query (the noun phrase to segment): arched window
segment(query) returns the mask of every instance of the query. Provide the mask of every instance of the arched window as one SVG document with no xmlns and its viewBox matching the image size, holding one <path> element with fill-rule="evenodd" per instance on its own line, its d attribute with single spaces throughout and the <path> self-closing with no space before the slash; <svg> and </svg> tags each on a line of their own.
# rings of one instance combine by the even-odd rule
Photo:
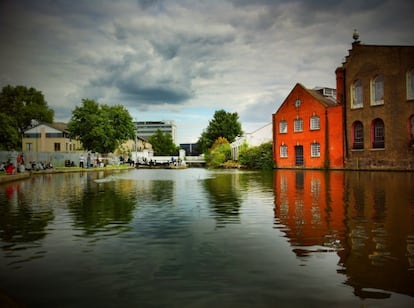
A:
<svg viewBox="0 0 414 308">
<path fill-rule="evenodd" d="M 413 148 L 414 146 L 414 116 L 413 114 L 410 118 L 409 123 L 410 144 Z"/>
<path fill-rule="evenodd" d="M 363 107 L 363 90 L 362 83 L 360 80 L 356 80 L 353 84 L 351 90 L 351 100 L 352 98 L 351 104 L 351 108 L 359 108 Z"/>
<path fill-rule="evenodd" d="M 407 72 L 407 99 L 414 99 L 414 68 L 413 68 Z"/>
<path fill-rule="evenodd" d="M 353 144 L 352 148 L 355 149 L 363 149 L 364 147 L 364 133 L 363 126 L 362 122 L 358 121 L 355 121 L 353 124 L 352 129 L 353 127 Z"/>
<path fill-rule="evenodd" d="M 377 118 L 372 123 L 372 148 L 385 148 L 385 132 L 384 123 L 382 120 Z"/>
<path fill-rule="evenodd" d="M 371 82 L 371 105 L 380 105 L 384 104 L 384 83 L 383 76 L 381 75 L 377 75 Z"/>
</svg>

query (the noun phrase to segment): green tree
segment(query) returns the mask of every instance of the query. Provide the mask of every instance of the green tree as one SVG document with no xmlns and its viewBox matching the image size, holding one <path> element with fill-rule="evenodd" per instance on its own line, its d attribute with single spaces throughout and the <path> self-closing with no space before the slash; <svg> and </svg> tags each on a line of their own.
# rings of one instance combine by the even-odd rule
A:
<svg viewBox="0 0 414 308">
<path fill-rule="evenodd" d="M 19 144 L 19 134 L 13 119 L 11 118 L 7 115 L 3 113 L 0 113 L 0 150 L 8 150 L 12 148 L 18 148 L 20 147 L 15 146 Z"/>
<path fill-rule="evenodd" d="M 231 151 L 230 144 L 227 139 L 223 137 L 219 137 L 213 144 L 209 151 L 207 152 L 205 156 L 206 162 L 208 167 L 212 168 L 216 168 L 220 167 L 227 161 L 231 158 Z"/>
<path fill-rule="evenodd" d="M 78 137 L 82 143 L 83 147 L 87 150 L 95 151 L 101 153 L 108 153 L 112 152 L 120 146 L 124 142 L 135 137 L 135 126 L 129 113 L 123 106 L 119 105 L 111 106 L 99 104 L 93 100 L 83 99 L 81 107 L 77 106 L 72 112 L 72 116 L 68 125 L 68 129 L 74 137 Z"/>
<path fill-rule="evenodd" d="M 198 145 L 202 152 L 206 153 L 208 149 L 210 149 L 217 138 L 222 137 L 226 138 L 229 143 L 233 142 L 237 136 L 242 135 L 241 123 L 239 122 L 239 118 L 237 112 L 233 113 L 226 112 L 225 110 L 219 110 L 214 112 L 215 113 L 213 118 L 206 129 L 202 134 L 198 141 Z"/>
<path fill-rule="evenodd" d="M 250 147 L 246 146 L 242 146 L 240 150 L 238 159 L 239 163 L 249 168 L 256 169 L 264 169 L 266 170 L 273 169 L 274 165 L 273 155 L 272 148 L 272 142 L 268 142 L 257 146 Z"/>
<path fill-rule="evenodd" d="M 7 143 L 9 147 L 21 148 L 21 137 L 23 133 L 31 124 L 33 119 L 39 122 L 53 123 L 54 111 L 48 107 L 47 103 L 44 98 L 43 93 L 32 87 L 28 88 L 24 86 L 19 86 L 13 87 L 9 85 L 3 87 L 0 96 L 0 114 L 2 114 L 1 129 L 2 135 L 5 131 L 12 134 L 12 136 L 8 137 Z M 8 118 L 9 120 L 3 121 L 4 118 Z M 11 130 L 15 130 L 14 134 Z M 16 140 L 16 133 L 18 137 Z"/>
<path fill-rule="evenodd" d="M 164 133 L 160 130 L 158 129 L 152 136 L 148 138 L 148 142 L 151 144 L 155 154 L 158 155 L 162 156 L 169 155 L 177 155 L 179 150 L 179 146 L 178 148 L 174 143 L 172 139 L 172 136 L 168 133 Z"/>
</svg>

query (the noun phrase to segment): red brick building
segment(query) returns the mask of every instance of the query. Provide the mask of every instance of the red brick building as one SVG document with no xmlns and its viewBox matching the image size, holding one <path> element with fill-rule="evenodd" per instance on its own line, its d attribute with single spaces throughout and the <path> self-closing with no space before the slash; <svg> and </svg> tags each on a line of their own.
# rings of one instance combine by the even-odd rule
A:
<svg viewBox="0 0 414 308">
<path fill-rule="evenodd" d="M 344 105 L 345 123 L 344 131 L 345 147 L 345 167 L 352 169 L 391 169 L 414 170 L 414 46 L 389 46 L 365 45 L 356 40 L 359 36 L 355 36 L 355 40 L 343 65 L 336 70 L 337 82 L 337 100 Z"/>
<path fill-rule="evenodd" d="M 343 106 L 337 103 L 334 89 L 324 88 L 311 90 L 298 83 L 295 86 L 277 111 L 272 117 L 273 127 L 273 156 L 277 168 L 342 168 L 344 160 L 343 147 Z"/>
</svg>

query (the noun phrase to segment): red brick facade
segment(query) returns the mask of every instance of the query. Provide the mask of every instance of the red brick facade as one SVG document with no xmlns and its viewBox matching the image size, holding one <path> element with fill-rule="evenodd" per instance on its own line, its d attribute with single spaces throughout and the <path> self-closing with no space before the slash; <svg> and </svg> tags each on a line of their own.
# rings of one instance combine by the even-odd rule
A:
<svg viewBox="0 0 414 308">
<path fill-rule="evenodd" d="M 342 105 L 338 104 L 334 98 L 330 95 L 323 95 L 324 91 L 329 90 L 333 93 L 333 89 L 310 90 L 297 83 L 273 117 L 273 156 L 277 168 L 342 168 L 344 159 L 343 150 L 343 118 Z"/>
</svg>

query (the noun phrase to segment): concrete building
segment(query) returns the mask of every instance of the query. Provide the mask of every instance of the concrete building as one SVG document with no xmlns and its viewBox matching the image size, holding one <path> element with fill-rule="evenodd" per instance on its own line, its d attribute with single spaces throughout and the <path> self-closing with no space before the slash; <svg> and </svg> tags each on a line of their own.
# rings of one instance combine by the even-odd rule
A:
<svg viewBox="0 0 414 308">
<path fill-rule="evenodd" d="M 173 142 L 176 143 L 177 138 L 176 133 L 176 125 L 174 121 L 168 121 L 170 120 L 166 121 L 141 121 L 135 122 L 135 123 L 137 130 L 137 135 L 146 139 L 147 139 L 153 135 L 158 131 L 156 130 L 161 130 L 164 134 L 167 133 L 171 135 L 172 137 Z"/>
<path fill-rule="evenodd" d="M 360 169 L 393 169 L 414 170 L 414 46 L 385 46 L 361 44 L 358 40 L 358 35 L 355 35 L 352 47 L 342 66 L 336 69 L 337 87 L 337 98 L 344 106 L 345 168 Z"/>
<path fill-rule="evenodd" d="M 335 93 L 335 89 L 325 88 L 318 88 L 311 90 L 298 83 L 295 86 L 276 112 L 273 116 L 273 155 L 275 163 L 278 168 L 342 168 L 344 159 L 343 150 L 343 112 L 342 105 L 338 104 L 334 97 Z"/>
</svg>

